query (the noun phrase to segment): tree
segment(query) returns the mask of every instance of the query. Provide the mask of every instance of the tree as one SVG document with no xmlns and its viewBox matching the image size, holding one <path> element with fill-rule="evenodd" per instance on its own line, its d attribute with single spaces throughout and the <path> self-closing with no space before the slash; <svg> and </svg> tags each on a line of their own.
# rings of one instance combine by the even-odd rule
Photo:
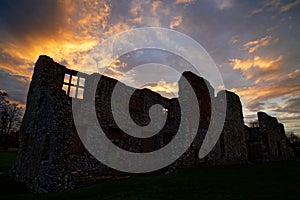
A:
<svg viewBox="0 0 300 200">
<path fill-rule="evenodd" d="M 2 107 L 3 106 L 7 103 L 6 97 L 7 99 L 7 95 L 8 96 L 6 92 L 0 89 L 0 110 Z"/>
<path fill-rule="evenodd" d="M 23 108 L 19 106 L 19 105 L 15 103 L 11 103 L 7 100 L 8 96 L 8 94 L 0 89 L 0 127 L 1 139 L 3 143 L 4 150 L 6 151 L 8 146 L 7 145 L 7 139 L 9 135 L 13 132 L 17 132 L 19 128 L 21 123 Z"/>
<path fill-rule="evenodd" d="M 286 134 L 287 136 L 287 137 L 291 143 L 300 142 L 300 136 L 294 133 L 294 132 L 290 132 Z"/>
</svg>

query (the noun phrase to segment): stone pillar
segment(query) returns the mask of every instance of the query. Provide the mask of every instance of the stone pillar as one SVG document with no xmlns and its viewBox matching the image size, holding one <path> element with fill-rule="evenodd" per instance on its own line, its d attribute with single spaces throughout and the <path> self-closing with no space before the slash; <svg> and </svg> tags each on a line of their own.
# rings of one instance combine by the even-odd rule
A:
<svg viewBox="0 0 300 200">
<path fill-rule="evenodd" d="M 243 163 L 247 161 L 247 151 L 245 137 L 245 132 L 243 116 L 242 110 L 242 106 L 239 98 L 236 94 L 232 92 L 226 91 L 220 91 L 217 96 L 216 98 L 216 102 L 222 104 L 223 98 L 220 98 L 221 95 L 219 93 L 225 92 L 227 105 L 226 110 L 226 116 L 224 125 L 223 130 L 220 136 L 219 140 L 214 149 L 214 153 L 220 157 L 214 158 L 213 162 L 220 163 Z"/>
<path fill-rule="evenodd" d="M 13 169 L 16 180 L 25 184 L 30 188 L 37 192 L 54 191 L 62 190 L 68 188 L 68 175 L 69 157 L 72 145 L 72 115 L 71 100 L 62 89 L 65 67 L 60 65 L 47 56 L 40 56 L 35 66 L 27 98 L 27 102 L 25 114 L 22 123 L 20 131 L 20 147 L 17 159 Z"/>
<path fill-rule="evenodd" d="M 258 115 L 259 129 L 260 133 L 264 139 L 262 142 L 262 144 L 266 150 L 265 149 L 266 154 L 264 159 L 267 161 L 280 160 L 288 160 L 293 158 L 294 157 L 294 153 L 291 148 L 290 144 L 285 134 L 284 127 L 282 124 L 278 123 L 277 119 L 274 117 L 272 117 L 263 112 L 258 112 L 257 115 Z"/>
</svg>

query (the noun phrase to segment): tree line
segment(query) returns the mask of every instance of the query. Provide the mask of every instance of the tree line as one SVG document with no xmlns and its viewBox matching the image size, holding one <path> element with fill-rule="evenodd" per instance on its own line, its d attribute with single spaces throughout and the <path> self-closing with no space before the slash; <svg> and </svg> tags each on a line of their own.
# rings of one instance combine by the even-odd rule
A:
<svg viewBox="0 0 300 200">
<path fill-rule="evenodd" d="M 24 109 L 16 103 L 13 103 L 8 100 L 9 96 L 6 92 L 0 89 L 0 148 L 4 150 L 5 152 L 9 148 L 18 148 L 19 142 L 19 130 L 21 123 Z"/>
</svg>

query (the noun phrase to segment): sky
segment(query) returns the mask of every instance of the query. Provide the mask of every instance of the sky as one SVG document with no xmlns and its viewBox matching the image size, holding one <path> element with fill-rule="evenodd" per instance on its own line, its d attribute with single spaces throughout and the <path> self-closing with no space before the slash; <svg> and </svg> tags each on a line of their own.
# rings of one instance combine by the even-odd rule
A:
<svg viewBox="0 0 300 200">
<path fill-rule="evenodd" d="M 222 76 L 225 88 L 238 94 L 242 101 L 245 121 L 249 122 L 256 119 L 256 112 L 263 111 L 278 118 L 279 122 L 284 123 L 287 132 L 292 131 L 300 135 L 300 44 L 300 0 L 180 0 L 131 0 L 103 0 L 99 1 L 87 0 L 1 0 L 0 5 L 0 89 L 7 92 L 11 101 L 25 106 L 27 93 L 33 70 L 34 64 L 40 55 L 48 55 L 56 61 L 73 69 L 78 69 L 78 63 L 85 58 L 86 54 L 106 39 L 115 34 L 135 28 L 148 27 L 162 27 L 178 31 L 187 35 L 195 40 L 204 47 L 216 64 Z M 104 60 L 100 61 L 100 66 L 111 65 L 106 74 L 115 78 L 120 78 L 124 72 L 130 67 L 154 61 L 160 63 L 179 67 L 187 64 L 180 58 L 176 58 L 168 52 L 149 50 L 131 52 L 119 58 L 112 63 L 108 63 Z M 150 70 L 144 73 L 153 78 L 156 83 L 147 87 L 166 96 L 176 94 L 178 77 L 171 74 L 165 77 L 157 76 L 157 71 Z"/>
</svg>

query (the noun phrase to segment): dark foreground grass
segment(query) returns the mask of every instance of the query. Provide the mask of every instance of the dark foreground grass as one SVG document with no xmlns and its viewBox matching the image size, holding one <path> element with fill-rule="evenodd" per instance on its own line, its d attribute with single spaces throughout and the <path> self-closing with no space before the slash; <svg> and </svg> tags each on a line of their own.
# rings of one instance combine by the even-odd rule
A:
<svg viewBox="0 0 300 200">
<path fill-rule="evenodd" d="M 16 158 L 17 154 L 16 152 L 0 152 L 0 173 L 8 169 L 10 169 Z"/>
<path fill-rule="evenodd" d="M 71 191 L 43 194 L 35 194 L 28 191 L 22 186 L 4 178 L 0 179 L 0 190 L 1 194 L 0 199 L 152 199 L 247 199 L 300 199 L 300 161 L 293 161 L 289 162 L 271 163 L 266 164 L 204 167 L 200 167 L 181 171 L 177 173 L 166 175 L 145 175 L 123 180 L 107 181 L 101 182 L 95 185 L 81 189 Z M 3 169 L 10 165 L 15 155 L 0 153 L 1 164 L 0 168 Z"/>
</svg>

